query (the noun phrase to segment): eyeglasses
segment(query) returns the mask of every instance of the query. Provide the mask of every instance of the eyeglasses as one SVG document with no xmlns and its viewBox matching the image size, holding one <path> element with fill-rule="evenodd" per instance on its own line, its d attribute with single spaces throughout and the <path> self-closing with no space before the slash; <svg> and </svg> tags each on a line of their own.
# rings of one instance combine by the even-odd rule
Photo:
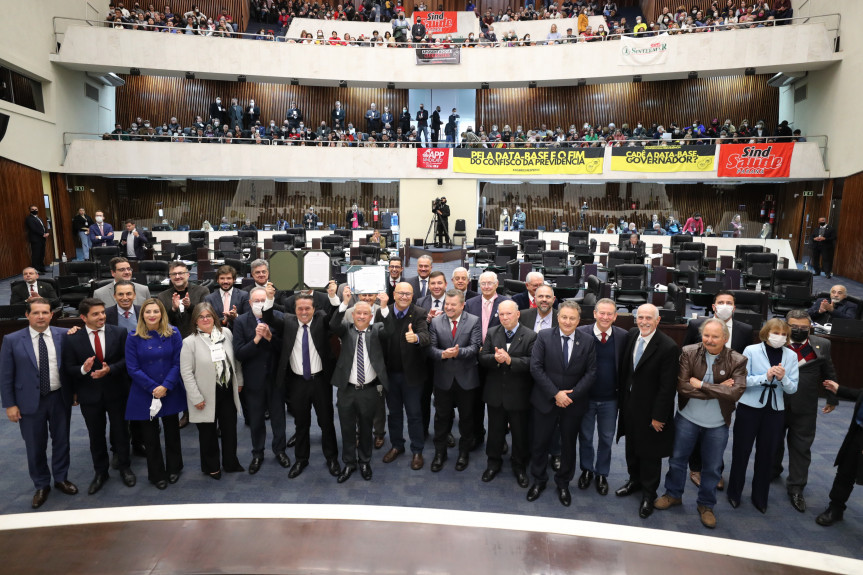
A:
<svg viewBox="0 0 863 575">
<path fill-rule="evenodd" d="M 130 267 L 126 267 L 122 268 L 116 268 L 115 271 L 118 272 L 128 272 L 132 271 L 132 268 Z"/>
<path fill-rule="evenodd" d="M 495 282 L 487 281 L 483 282 L 481 282 L 478 284 L 482 287 L 493 287 L 497 284 Z"/>
<path fill-rule="evenodd" d="M 412 297 L 412 292 L 394 292 L 394 295 L 405 298 L 410 297 Z"/>
<path fill-rule="evenodd" d="M 186 275 L 188 275 L 189 272 L 185 271 L 187 272 L 174 272 L 169 274 L 170 277 L 182 277 Z"/>
</svg>

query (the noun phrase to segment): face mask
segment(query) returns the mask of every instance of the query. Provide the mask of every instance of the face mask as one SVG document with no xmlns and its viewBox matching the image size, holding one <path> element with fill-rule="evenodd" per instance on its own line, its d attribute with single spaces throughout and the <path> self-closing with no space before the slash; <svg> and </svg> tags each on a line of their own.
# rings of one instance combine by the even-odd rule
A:
<svg viewBox="0 0 863 575">
<path fill-rule="evenodd" d="M 826 226 L 826 222 L 819 222 L 819 226 L 821 227 L 825 227 Z"/>
<path fill-rule="evenodd" d="M 407 109 L 405 108 L 403 108 L 403 113 L 406 113 L 407 111 Z"/>
<path fill-rule="evenodd" d="M 33 215 L 37 215 L 38 214 L 38 210 L 32 210 L 29 212 Z"/>
<path fill-rule="evenodd" d="M 726 321 L 732 317 L 734 308 L 732 305 L 725 304 L 715 305 L 715 316 L 723 321 Z"/>
<path fill-rule="evenodd" d="M 219 122 L 218 121 L 214 121 L 214 124 L 212 124 L 216 127 L 220 126 L 219 125 Z"/>
<path fill-rule="evenodd" d="M 221 103 L 221 100 L 220 99 L 216 99 L 216 103 L 219 104 Z"/>
<path fill-rule="evenodd" d="M 97 216 L 96 218 L 95 216 L 95 221 L 98 223 L 102 223 L 104 219 L 102 216 Z"/>
<path fill-rule="evenodd" d="M 797 327 L 791 329 L 791 340 L 797 343 L 801 343 L 807 340 L 809 334 L 809 330 L 804 328 L 795 328 Z"/>
<path fill-rule="evenodd" d="M 270 124 L 271 127 L 274 127 L 275 125 L 274 121 L 273 123 L 272 121 Z"/>
<path fill-rule="evenodd" d="M 639 129 L 643 127 L 642 124 L 638 124 L 638 126 L 637 126 Z"/>
<path fill-rule="evenodd" d="M 768 339 L 767 344 L 776 349 L 781 348 L 785 345 L 787 340 L 786 336 L 779 334 L 770 334 Z"/>
</svg>

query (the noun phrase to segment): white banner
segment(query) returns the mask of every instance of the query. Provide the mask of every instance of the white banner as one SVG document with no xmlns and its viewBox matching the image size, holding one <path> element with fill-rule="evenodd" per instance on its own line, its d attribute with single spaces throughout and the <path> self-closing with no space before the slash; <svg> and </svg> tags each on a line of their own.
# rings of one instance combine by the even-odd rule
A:
<svg viewBox="0 0 863 575">
<path fill-rule="evenodd" d="M 661 35 L 642 38 L 634 38 L 626 36 L 621 38 L 618 65 L 661 65 L 666 63 L 668 55 L 669 47 L 668 43 L 669 37 L 666 33 Z"/>
</svg>

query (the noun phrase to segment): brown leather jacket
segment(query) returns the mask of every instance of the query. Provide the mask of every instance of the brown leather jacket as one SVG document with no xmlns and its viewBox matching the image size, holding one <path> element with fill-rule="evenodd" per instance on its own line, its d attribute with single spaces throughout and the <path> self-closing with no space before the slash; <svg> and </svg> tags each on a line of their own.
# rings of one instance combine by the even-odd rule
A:
<svg viewBox="0 0 863 575">
<path fill-rule="evenodd" d="M 713 384 L 706 384 L 699 390 L 689 383 L 692 377 L 702 381 L 707 371 L 706 351 L 702 343 L 684 346 L 679 360 L 680 366 L 678 378 L 678 409 L 682 410 L 690 399 L 717 399 L 726 424 L 730 426 L 732 414 L 746 387 L 747 365 L 748 359 L 739 353 L 725 347 L 713 363 Z M 733 378 L 733 386 L 720 385 L 720 383 Z"/>
</svg>

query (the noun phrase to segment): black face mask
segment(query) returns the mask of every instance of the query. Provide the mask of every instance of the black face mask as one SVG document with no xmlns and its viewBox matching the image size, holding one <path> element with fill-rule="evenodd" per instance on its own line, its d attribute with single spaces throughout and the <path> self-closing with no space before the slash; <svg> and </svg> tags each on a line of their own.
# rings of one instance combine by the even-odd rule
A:
<svg viewBox="0 0 863 575">
<path fill-rule="evenodd" d="M 809 333 L 808 329 L 793 327 L 790 336 L 791 340 L 797 343 L 801 343 L 805 341 L 808 337 Z"/>
<path fill-rule="evenodd" d="M 36 215 L 38 215 L 38 210 L 31 210 L 30 213 L 35 216 Z"/>
</svg>

